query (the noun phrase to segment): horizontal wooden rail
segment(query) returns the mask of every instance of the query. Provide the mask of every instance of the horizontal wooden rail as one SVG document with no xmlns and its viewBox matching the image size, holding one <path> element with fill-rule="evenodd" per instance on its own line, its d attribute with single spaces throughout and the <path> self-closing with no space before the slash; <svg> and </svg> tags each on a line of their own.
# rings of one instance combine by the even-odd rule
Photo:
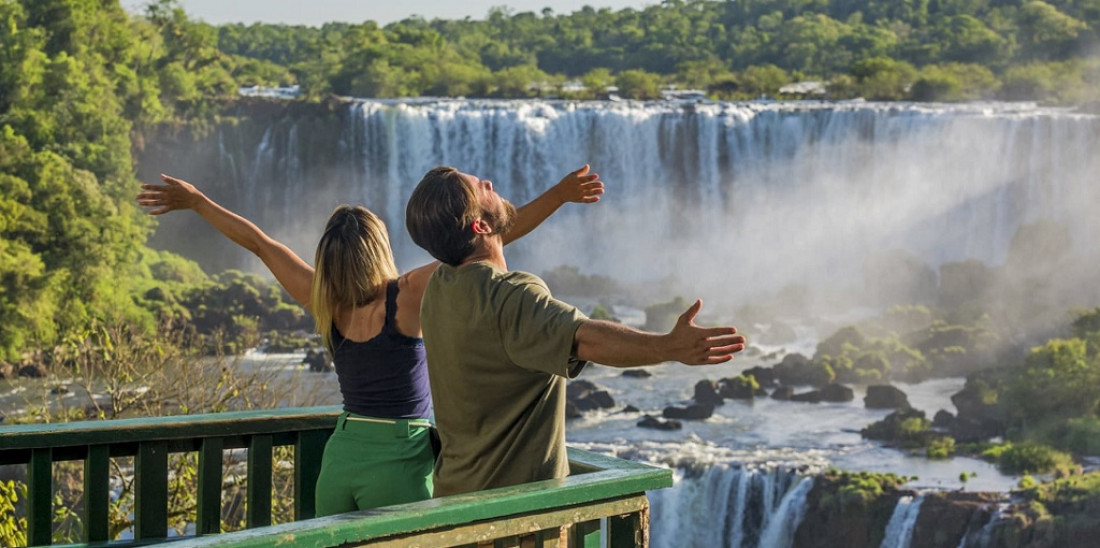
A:
<svg viewBox="0 0 1100 548">
<path fill-rule="evenodd" d="M 0 464 L 26 464 L 29 481 L 28 520 L 31 545 L 49 545 L 51 532 L 52 462 L 80 459 L 85 461 L 85 543 L 73 547 L 139 546 L 170 541 L 173 546 L 267 547 L 272 546 L 463 546 L 492 540 L 495 546 L 513 546 L 519 535 L 534 535 L 537 546 L 558 546 L 560 527 L 568 526 L 570 546 L 599 546 L 602 529 L 611 547 L 648 546 L 648 504 L 645 491 L 672 486 L 671 471 L 569 448 L 571 477 L 321 518 L 312 518 L 314 490 L 324 444 L 340 411 L 337 406 L 171 417 L 14 426 L 0 429 Z M 197 538 L 167 539 L 167 454 L 185 451 L 199 452 Z M 135 456 L 135 540 L 107 542 L 108 468 L 111 456 Z M 232 448 L 249 448 L 247 530 L 220 534 L 222 451 Z M 295 444 L 295 522 L 270 526 L 272 446 Z"/>
</svg>

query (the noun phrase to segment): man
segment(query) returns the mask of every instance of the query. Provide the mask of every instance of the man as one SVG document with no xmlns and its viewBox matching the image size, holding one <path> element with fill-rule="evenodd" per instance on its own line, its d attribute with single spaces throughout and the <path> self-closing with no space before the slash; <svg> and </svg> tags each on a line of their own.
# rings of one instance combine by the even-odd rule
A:
<svg viewBox="0 0 1100 548">
<path fill-rule="evenodd" d="M 493 190 L 492 183 L 446 166 L 428 171 L 408 200 L 406 226 L 414 242 L 443 263 L 430 278 L 422 300 L 421 317 L 437 424 L 443 446 L 435 468 L 435 496 L 444 496 L 568 476 L 564 429 L 565 379 L 576 377 L 589 360 L 619 368 L 677 361 L 690 365 L 723 363 L 744 348 L 745 339 L 733 327 L 699 328 L 692 323 L 702 304 L 696 300 L 668 334 L 648 333 L 610 322 L 589 319 L 574 307 L 553 298 L 542 280 L 528 273 L 508 271 L 500 234 L 527 229 L 513 225 L 517 210 Z M 573 173 L 600 181 L 584 167 Z"/>
</svg>

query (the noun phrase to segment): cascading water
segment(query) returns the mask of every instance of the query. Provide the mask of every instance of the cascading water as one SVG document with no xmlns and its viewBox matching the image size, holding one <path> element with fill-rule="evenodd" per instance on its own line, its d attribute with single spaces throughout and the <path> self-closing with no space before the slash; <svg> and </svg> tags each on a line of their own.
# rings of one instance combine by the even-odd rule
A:
<svg viewBox="0 0 1100 548">
<path fill-rule="evenodd" d="M 700 473 L 679 469 L 674 472 L 674 488 L 649 493 L 652 509 L 652 544 L 655 548 L 692 547 L 723 548 L 788 547 L 805 511 L 806 497 L 813 485 L 813 479 L 777 467 L 761 469 L 719 463 Z"/>
<path fill-rule="evenodd" d="M 726 298 L 732 285 L 745 294 L 793 283 L 848 285 L 859 283 L 859 267 L 869 251 L 904 248 L 932 266 L 971 257 L 994 265 L 1002 261 L 1016 228 L 1038 219 L 1053 219 L 1069 228 L 1081 253 L 1096 254 L 1082 243 L 1100 228 L 1100 218 L 1089 209 L 1099 201 L 1100 118 L 1016 104 L 941 106 L 894 104 L 713 103 L 706 104 L 435 100 L 351 102 L 334 110 L 331 158 L 320 162 L 308 145 L 322 138 L 318 130 L 285 117 L 250 135 L 228 126 L 217 130 L 222 154 L 216 179 L 234 190 L 220 193 L 226 202 L 308 257 L 334 203 L 362 203 L 380 213 L 389 225 L 399 263 L 406 268 L 428 258 L 410 242 L 404 230 L 404 203 L 424 171 L 445 163 L 492 180 L 501 194 L 517 204 L 531 199 L 570 170 L 589 162 L 607 183 L 608 193 L 599 206 L 569 206 L 509 252 L 513 266 L 539 272 L 565 263 L 624 280 L 678 278 L 700 296 Z"/>
<path fill-rule="evenodd" d="M 881 548 L 909 548 L 912 540 L 913 533 L 924 496 L 903 496 L 899 500 L 890 520 L 887 525 L 884 538 L 881 544 Z"/>
</svg>

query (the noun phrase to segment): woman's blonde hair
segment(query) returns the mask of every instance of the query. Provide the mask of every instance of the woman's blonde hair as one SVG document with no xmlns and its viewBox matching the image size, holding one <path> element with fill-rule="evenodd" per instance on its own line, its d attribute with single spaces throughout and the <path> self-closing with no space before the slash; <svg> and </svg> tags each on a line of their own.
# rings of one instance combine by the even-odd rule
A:
<svg viewBox="0 0 1100 548">
<path fill-rule="evenodd" d="M 388 281 L 398 277 L 385 224 L 380 218 L 362 206 L 341 205 L 336 208 L 330 217 L 317 247 L 315 258 L 315 273 L 312 281 L 310 307 L 324 346 L 332 353 L 333 349 L 332 338 L 333 321 L 336 313 L 343 309 L 363 306 L 375 300 Z"/>
</svg>

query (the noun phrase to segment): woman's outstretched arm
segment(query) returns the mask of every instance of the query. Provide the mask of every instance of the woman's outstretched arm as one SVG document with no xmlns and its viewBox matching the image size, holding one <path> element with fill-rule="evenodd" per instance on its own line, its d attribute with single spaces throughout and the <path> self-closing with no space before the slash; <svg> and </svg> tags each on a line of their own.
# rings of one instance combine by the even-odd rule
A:
<svg viewBox="0 0 1100 548">
<path fill-rule="evenodd" d="M 286 246 L 271 238 L 250 221 L 217 204 L 192 185 L 182 180 L 162 174 L 163 185 L 142 184 L 143 192 L 137 196 L 138 205 L 152 207 L 148 214 L 159 215 L 176 210 L 191 209 L 231 240 L 260 258 L 279 282 L 297 302 L 309 310 L 312 279 L 315 270 Z"/>
<path fill-rule="evenodd" d="M 590 168 L 588 164 L 566 175 L 561 181 L 527 204 L 517 209 L 517 214 L 514 226 L 506 233 L 502 235 L 503 243 L 506 245 L 528 234 L 566 203 L 570 202 L 581 203 L 593 203 L 600 200 L 600 195 L 604 193 L 604 185 L 596 173 L 589 173 Z"/>
</svg>

